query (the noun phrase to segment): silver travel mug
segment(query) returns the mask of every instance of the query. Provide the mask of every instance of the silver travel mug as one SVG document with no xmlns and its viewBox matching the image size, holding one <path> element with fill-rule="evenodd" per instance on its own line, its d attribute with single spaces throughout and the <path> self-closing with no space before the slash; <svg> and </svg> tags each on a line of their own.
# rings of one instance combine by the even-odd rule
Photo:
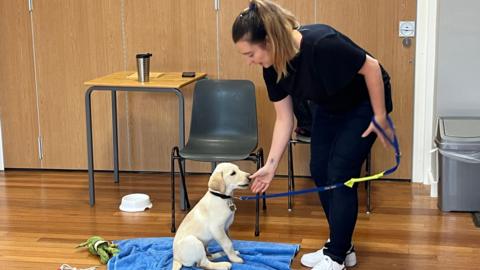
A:
<svg viewBox="0 0 480 270">
<path fill-rule="evenodd" d="M 149 82 L 150 58 L 153 55 L 150 53 L 145 53 L 143 54 L 137 54 L 136 57 L 137 63 L 138 81 L 141 82 Z"/>
</svg>

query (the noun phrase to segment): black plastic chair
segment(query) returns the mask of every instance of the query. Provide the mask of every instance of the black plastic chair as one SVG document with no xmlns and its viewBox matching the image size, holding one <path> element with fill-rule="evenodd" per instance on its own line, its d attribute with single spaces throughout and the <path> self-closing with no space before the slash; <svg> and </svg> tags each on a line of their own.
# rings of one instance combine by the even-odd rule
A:
<svg viewBox="0 0 480 270">
<path fill-rule="evenodd" d="M 243 80 L 202 80 L 196 83 L 193 95 L 193 100 L 190 132 L 188 141 L 182 150 L 177 145 L 172 149 L 171 158 L 171 174 L 172 232 L 176 232 L 175 217 L 175 160 L 177 160 L 185 196 L 184 195 L 186 210 L 190 209 L 185 180 L 185 173 L 182 166 L 184 160 L 192 160 L 211 163 L 247 160 L 255 161 L 258 169 L 262 167 L 264 160 L 262 148 L 257 148 L 258 142 L 258 134 L 255 91 L 255 86 L 251 81 Z M 257 193 L 256 206 L 255 236 L 259 236 L 259 199 Z M 265 199 L 263 199 L 263 209 L 266 209 Z"/>
<path fill-rule="evenodd" d="M 288 146 L 288 192 L 295 191 L 295 183 L 293 153 L 293 146 L 296 144 L 309 144 L 311 143 L 295 139 L 290 139 Z M 365 181 L 366 197 L 366 213 L 369 214 L 371 213 L 371 181 Z M 371 153 L 369 153 L 365 162 L 365 166 L 366 174 L 371 176 Z M 293 207 L 293 196 L 289 195 L 288 198 L 288 211 L 292 211 Z"/>
</svg>

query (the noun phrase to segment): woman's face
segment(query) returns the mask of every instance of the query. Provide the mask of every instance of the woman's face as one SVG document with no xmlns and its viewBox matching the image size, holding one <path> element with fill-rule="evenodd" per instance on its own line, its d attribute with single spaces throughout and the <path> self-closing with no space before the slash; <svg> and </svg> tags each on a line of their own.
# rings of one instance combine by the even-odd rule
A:
<svg viewBox="0 0 480 270">
<path fill-rule="evenodd" d="M 269 67 L 273 64 L 271 58 L 270 53 L 268 49 L 268 44 L 253 44 L 249 42 L 244 40 L 239 40 L 235 45 L 240 54 L 244 56 L 246 60 L 249 65 L 256 64 L 260 65 L 265 68 Z"/>
</svg>

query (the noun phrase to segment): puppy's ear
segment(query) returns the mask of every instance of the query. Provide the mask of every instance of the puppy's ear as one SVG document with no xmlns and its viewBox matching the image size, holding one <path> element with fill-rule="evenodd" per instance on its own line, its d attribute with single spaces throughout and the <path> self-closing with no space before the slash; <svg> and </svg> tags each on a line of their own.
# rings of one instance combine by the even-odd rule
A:
<svg viewBox="0 0 480 270">
<path fill-rule="evenodd" d="M 226 188 L 225 185 L 223 178 L 223 175 L 221 171 L 217 172 L 215 172 L 210 178 L 208 183 L 208 187 L 213 190 L 222 193 L 224 193 Z"/>
</svg>

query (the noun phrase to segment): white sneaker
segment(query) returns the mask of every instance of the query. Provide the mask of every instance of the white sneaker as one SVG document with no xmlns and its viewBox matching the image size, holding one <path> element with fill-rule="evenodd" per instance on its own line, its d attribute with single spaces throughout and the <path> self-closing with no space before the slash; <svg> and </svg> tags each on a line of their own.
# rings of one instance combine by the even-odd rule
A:
<svg viewBox="0 0 480 270">
<path fill-rule="evenodd" d="M 326 248 L 323 248 L 315 252 L 304 254 L 301 258 L 301 264 L 308 267 L 313 267 L 315 266 L 322 261 L 325 257 L 329 257 L 324 255 L 323 250 Z M 344 262 L 345 266 L 350 267 L 354 267 L 357 263 L 355 251 L 353 249 L 353 244 L 347 252 L 346 257 Z"/>
<path fill-rule="evenodd" d="M 342 270 L 346 269 L 344 264 L 340 264 L 334 261 L 328 256 L 323 256 L 323 260 L 321 261 L 312 268 L 312 270 Z"/>
</svg>

